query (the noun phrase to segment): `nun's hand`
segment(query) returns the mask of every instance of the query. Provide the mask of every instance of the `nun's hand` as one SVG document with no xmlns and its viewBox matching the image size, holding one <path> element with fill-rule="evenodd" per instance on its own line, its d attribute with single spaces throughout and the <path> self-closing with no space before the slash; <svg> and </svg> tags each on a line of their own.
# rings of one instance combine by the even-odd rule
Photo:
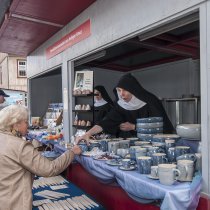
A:
<svg viewBox="0 0 210 210">
<path fill-rule="evenodd" d="M 120 126 L 120 130 L 124 131 L 128 131 L 135 130 L 135 124 L 130 123 L 128 122 L 124 122 L 126 123 L 121 123 Z"/>
<path fill-rule="evenodd" d="M 82 141 L 85 141 L 87 145 L 91 144 L 89 143 L 91 136 L 87 133 L 84 134 L 84 135 L 77 137 L 76 138 L 76 142 L 75 140 L 76 144 L 78 144 Z"/>
</svg>

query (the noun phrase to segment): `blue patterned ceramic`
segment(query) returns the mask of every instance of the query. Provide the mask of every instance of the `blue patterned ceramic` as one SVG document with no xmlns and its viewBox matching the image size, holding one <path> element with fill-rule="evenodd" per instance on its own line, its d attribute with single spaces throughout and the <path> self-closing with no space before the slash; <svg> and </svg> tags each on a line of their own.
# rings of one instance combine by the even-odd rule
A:
<svg viewBox="0 0 210 210">
<path fill-rule="evenodd" d="M 142 157 L 138 157 L 137 160 L 137 164 L 138 170 L 140 174 L 150 174 L 151 172 L 152 158 L 150 157 L 144 156 L 140 156 Z"/>
<path fill-rule="evenodd" d="M 163 118 L 161 117 L 149 117 L 147 118 L 139 118 L 135 121 L 138 123 L 147 123 L 162 122 L 163 120 Z"/>
<path fill-rule="evenodd" d="M 162 127 L 160 128 L 138 128 L 136 129 L 137 133 L 149 134 L 153 134 L 162 133 L 163 132 L 163 128 Z"/>
<path fill-rule="evenodd" d="M 163 127 L 163 122 L 155 122 L 153 123 L 138 123 L 136 124 L 136 128 L 159 128 Z"/>
</svg>

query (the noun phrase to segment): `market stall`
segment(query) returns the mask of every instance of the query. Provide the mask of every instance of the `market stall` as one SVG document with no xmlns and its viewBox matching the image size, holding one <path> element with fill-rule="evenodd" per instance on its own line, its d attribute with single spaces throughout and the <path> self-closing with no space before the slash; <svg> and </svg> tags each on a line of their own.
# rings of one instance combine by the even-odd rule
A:
<svg viewBox="0 0 210 210">
<path fill-rule="evenodd" d="M 141 209 L 145 204 L 149 204 L 153 208 L 157 208 L 154 206 L 158 206 L 162 209 L 177 209 L 178 206 L 181 209 L 196 209 L 199 201 L 202 179 L 200 171 L 201 171 L 201 165 L 195 167 L 196 172 L 194 175 L 192 180 L 187 181 L 176 181 L 168 186 L 163 184 L 156 178 L 151 177 L 149 174 L 142 174 L 139 170 L 137 161 L 137 167 L 131 168 L 128 170 L 120 170 L 120 164 L 112 164 L 117 162 L 110 162 L 110 160 L 97 158 L 98 155 L 91 157 L 91 151 L 75 158 L 78 163 L 74 163 L 67 169 L 67 178 L 83 189 L 90 194 L 107 208 L 114 209 L 115 204 L 114 200 L 122 196 L 126 198 L 118 202 L 118 206 L 122 204 L 121 209 L 124 208 L 125 201 L 131 203 L 131 206 L 136 206 L 135 209 Z M 44 152 L 43 155 L 49 158 L 55 158 L 67 150 L 70 145 L 65 145 L 65 141 L 63 139 L 53 140 L 47 140 L 47 136 L 52 135 L 46 131 L 33 131 L 30 136 L 36 139 L 43 144 L 51 146 L 52 152 Z M 177 148 L 184 147 L 191 155 L 187 154 L 183 158 L 191 159 L 195 157 L 194 153 L 199 149 L 198 146 L 197 141 L 191 141 L 191 151 L 187 149 L 190 147 L 180 145 L 187 145 L 185 144 L 191 140 L 181 139 L 176 141 Z M 142 144 L 142 149 L 144 141 L 139 141 L 136 137 L 132 140 L 120 140 L 114 139 L 114 143 L 120 142 L 121 146 L 125 149 L 118 149 L 117 152 L 121 150 L 126 150 L 125 147 L 130 146 L 126 143 Z M 88 147 L 93 149 L 98 146 L 102 149 L 106 149 L 103 144 L 94 142 Z M 116 191 L 116 194 L 110 196 L 109 190 Z M 131 156 L 132 154 L 131 148 L 141 147 L 139 146 L 131 146 L 129 152 Z M 95 184 L 100 186 L 98 188 L 94 187 L 92 182 L 96 182 Z M 171 134 L 170 137 L 176 138 L 179 136 Z M 196 163 L 200 164 L 197 159 Z M 105 199 L 103 194 L 106 194 Z M 156 147 L 151 147 L 152 148 L 158 148 Z M 128 209 L 133 209 L 129 207 Z"/>
<path fill-rule="evenodd" d="M 198 0 L 190 1 L 175 1 L 171 2 L 162 0 L 156 4 L 135 0 L 131 4 L 129 0 L 119 4 L 115 1 L 97 1 L 89 8 L 83 12 L 58 33 L 47 41 L 28 56 L 28 63 L 30 70 L 28 77 L 31 81 L 35 77 L 47 71 L 60 67 L 62 76 L 62 87 L 58 88 L 61 92 L 62 98 L 64 105 L 64 135 L 66 140 L 70 141 L 72 135 L 74 135 L 73 129 L 74 117 L 72 113 L 74 108 L 72 101 L 73 93 L 74 76 L 76 71 L 85 69 L 94 70 L 94 84 L 104 84 L 110 93 L 121 75 L 126 72 L 130 72 L 150 91 L 163 100 L 174 99 L 181 101 L 185 101 L 188 95 L 199 100 L 194 112 L 191 101 L 187 101 L 187 105 L 180 105 L 180 115 L 175 117 L 172 111 L 173 107 L 168 107 L 168 113 L 173 123 L 181 122 L 176 119 L 183 119 L 183 123 L 201 123 L 202 129 L 202 148 L 201 150 L 203 159 L 202 166 L 206 165 L 202 172 L 203 181 L 202 191 L 209 196 L 209 142 L 208 137 L 209 123 L 208 119 L 209 111 L 209 64 L 208 60 L 209 54 L 209 30 L 207 26 L 209 25 L 209 12 L 210 5 L 209 1 Z M 32 99 L 36 94 L 31 94 Z M 80 32 L 81 27 L 84 33 Z M 154 14 L 149 16 L 146 14 Z M 32 87 L 30 92 L 33 92 Z"/>
<path fill-rule="evenodd" d="M 155 203 L 160 205 L 160 209 L 172 209 L 176 210 L 179 206 L 180 209 L 194 209 L 197 207 L 200 195 L 201 186 L 201 182 L 202 178 L 200 172 L 196 173 L 192 181 L 193 182 L 176 182 L 170 186 L 166 186 L 161 184 L 159 180 L 153 179 L 149 176 L 144 174 L 140 174 L 137 169 L 125 170 L 120 170 L 118 165 L 107 164 L 107 161 L 102 159 L 96 159 L 91 157 L 81 156 L 76 158 L 77 162 L 79 162 L 85 169 L 89 173 L 96 177 L 98 181 L 102 183 L 107 185 L 111 184 L 112 188 L 114 183 L 121 187 L 127 194 L 130 197 L 134 200 L 140 203 Z M 55 144 L 55 150 L 61 153 L 65 151 L 66 149 L 58 144 Z M 69 173 L 69 179 L 75 180 L 75 178 L 71 176 L 71 170 Z M 82 187 L 88 188 L 88 182 Z M 76 182 L 81 183 L 77 177 Z M 113 206 L 111 203 L 109 205 Z"/>
</svg>

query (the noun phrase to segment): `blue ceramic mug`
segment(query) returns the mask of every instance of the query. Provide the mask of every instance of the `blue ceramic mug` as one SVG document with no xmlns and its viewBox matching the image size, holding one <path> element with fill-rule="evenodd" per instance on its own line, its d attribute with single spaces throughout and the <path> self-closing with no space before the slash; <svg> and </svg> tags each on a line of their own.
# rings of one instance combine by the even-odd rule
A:
<svg viewBox="0 0 210 210">
<path fill-rule="evenodd" d="M 150 174 L 151 172 L 152 158 L 147 156 L 141 156 L 137 158 L 137 164 L 138 170 L 140 174 Z"/>
<path fill-rule="evenodd" d="M 103 152 L 107 152 L 108 150 L 108 140 L 100 140 L 99 142 L 100 148 L 99 146 L 100 150 L 102 150 Z"/>
<path fill-rule="evenodd" d="M 172 148 L 168 148 L 167 152 L 168 162 L 171 163 L 175 163 L 176 161 L 175 147 L 170 147 Z"/>
<path fill-rule="evenodd" d="M 176 158 L 182 155 L 190 153 L 190 147 L 186 146 L 176 146 L 175 149 Z"/>
<path fill-rule="evenodd" d="M 152 161 L 154 166 L 156 166 L 160 164 L 167 163 L 168 161 L 167 157 L 166 159 L 166 154 L 164 153 L 156 153 L 152 154 Z"/>
</svg>

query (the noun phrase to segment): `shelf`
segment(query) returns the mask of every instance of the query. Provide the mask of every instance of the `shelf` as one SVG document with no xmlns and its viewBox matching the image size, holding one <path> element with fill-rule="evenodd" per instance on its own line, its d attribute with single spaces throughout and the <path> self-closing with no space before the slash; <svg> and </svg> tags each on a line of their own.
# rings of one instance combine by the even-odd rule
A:
<svg viewBox="0 0 210 210">
<path fill-rule="evenodd" d="M 92 110 L 72 110 L 72 112 L 82 112 L 80 113 L 92 112 Z"/>
<path fill-rule="evenodd" d="M 82 126 L 74 125 L 72 126 L 78 129 L 88 129 L 92 127 L 93 126 Z"/>
<path fill-rule="evenodd" d="M 72 119 L 72 124 L 76 124 L 71 126 L 75 129 L 73 131 L 77 133 L 79 129 L 88 130 L 93 127 L 94 121 L 94 96 L 98 95 L 99 94 L 94 94 L 94 80 L 93 71 L 91 70 L 83 70 L 83 71 L 75 69 L 75 77 L 74 86 L 72 94 L 73 98 L 74 97 L 72 101 L 72 115 L 74 119 Z M 91 126 L 84 126 L 85 124 L 90 125 L 91 123 Z M 90 123 L 87 124 L 87 122 L 92 122 L 89 124 Z M 89 109 L 91 110 L 85 110 L 87 109 L 85 108 Z M 82 123 L 79 122 L 81 121 Z"/>
<path fill-rule="evenodd" d="M 79 94 L 81 95 L 77 94 L 79 95 L 74 95 L 74 94 L 71 96 L 78 97 L 92 97 L 97 95 L 99 94 L 95 94 L 91 93 L 92 94 Z"/>
</svg>

